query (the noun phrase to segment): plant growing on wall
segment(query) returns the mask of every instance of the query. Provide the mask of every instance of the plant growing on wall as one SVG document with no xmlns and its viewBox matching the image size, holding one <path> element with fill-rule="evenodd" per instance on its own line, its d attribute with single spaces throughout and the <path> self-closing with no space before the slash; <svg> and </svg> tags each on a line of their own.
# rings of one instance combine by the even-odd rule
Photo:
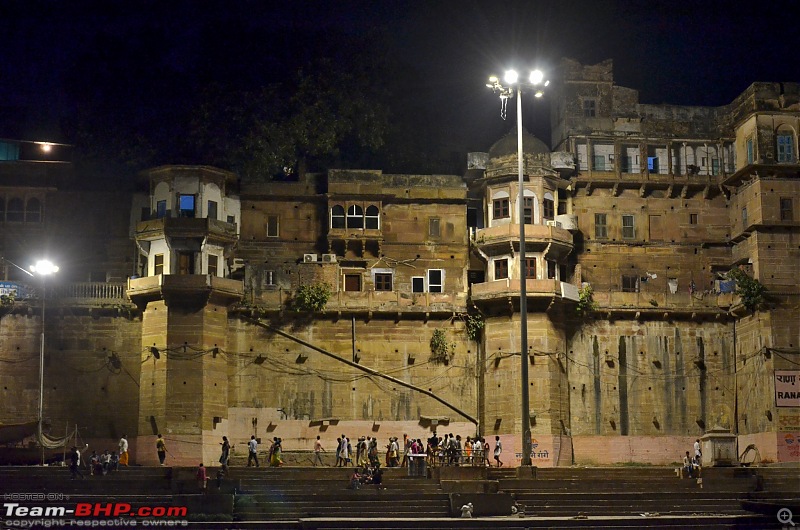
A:
<svg viewBox="0 0 800 530">
<path fill-rule="evenodd" d="M 765 302 L 766 289 L 759 281 L 750 277 L 743 269 L 735 268 L 728 272 L 729 277 L 736 282 L 736 289 L 735 293 L 740 297 L 742 303 L 748 310 L 753 311 Z"/>
<path fill-rule="evenodd" d="M 318 312 L 323 311 L 331 295 L 331 289 L 329 285 L 325 283 L 317 283 L 313 284 L 300 286 L 296 291 L 294 295 L 293 304 L 295 311 L 301 311 Z"/>
<path fill-rule="evenodd" d="M 447 335 L 445 330 L 437 327 L 433 332 L 430 342 L 431 354 L 431 361 L 435 363 L 448 364 L 453 358 L 455 351 L 455 344 L 448 341 Z"/>
<path fill-rule="evenodd" d="M 593 287 L 587 283 L 579 289 L 579 300 L 576 309 L 577 313 L 581 316 L 585 316 L 599 308 L 593 297 Z"/>
<path fill-rule="evenodd" d="M 466 315 L 465 320 L 465 328 L 469 339 L 477 342 L 480 338 L 482 330 L 485 326 L 485 321 L 483 315 L 479 313 L 471 313 Z"/>
</svg>

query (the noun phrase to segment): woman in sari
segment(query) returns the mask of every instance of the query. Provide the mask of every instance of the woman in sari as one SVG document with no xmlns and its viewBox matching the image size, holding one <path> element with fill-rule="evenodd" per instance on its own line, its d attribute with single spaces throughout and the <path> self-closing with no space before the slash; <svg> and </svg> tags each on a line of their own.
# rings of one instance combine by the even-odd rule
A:
<svg viewBox="0 0 800 530">
<path fill-rule="evenodd" d="M 283 465 L 281 454 L 282 453 L 281 440 L 280 438 L 276 438 L 273 445 L 271 452 L 270 459 L 270 466 L 274 467 L 278 467 Z"/>
</svg>

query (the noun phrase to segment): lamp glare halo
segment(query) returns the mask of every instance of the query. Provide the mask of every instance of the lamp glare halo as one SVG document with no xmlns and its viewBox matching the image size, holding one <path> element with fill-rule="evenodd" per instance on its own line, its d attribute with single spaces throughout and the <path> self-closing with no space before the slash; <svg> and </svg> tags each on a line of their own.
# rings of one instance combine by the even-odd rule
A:
<svg viewBox="0 0 800 530">
<path fill-rule="evenodd" d="M 543 81 L 544 75 L 542 71 L 537 69 L 531 72 L 530 77 L 530 82 L 535 85 L 539 84 Z"/>
<path fill-rule="evenodd" d="M 54 264 L 48 260 L 40 260 L 36 262 L 36 264 L 31 266 L 30 269 L 32 272 L 43 275 L 47 275 L 52 274 L 59 271 L 59 267 Z"/>
<path fill-rule="evenodd" d="M 519 77 L 517 72 L 514 70 L 509 70 L 505 72 L 504 78 L 505 82 L 510 83 L 508 84 L 513 84 L 517 82 Z"/>
</svg>

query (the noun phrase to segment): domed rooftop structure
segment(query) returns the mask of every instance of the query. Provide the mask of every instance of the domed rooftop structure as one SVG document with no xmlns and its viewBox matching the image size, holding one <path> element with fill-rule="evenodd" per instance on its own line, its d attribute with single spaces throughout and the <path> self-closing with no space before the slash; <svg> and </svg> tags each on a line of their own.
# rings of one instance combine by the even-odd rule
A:
<svg viewBox="0 0 800 530">
<path fill-rule="evenodd" d="M 489 159 L 498 158 L 513 155 L 517 155 L 517 139 L 516 128 L 505 136 L 493 144 L 489 151 Z M 541 154 L 548 154 L 551 152 L 547 145 L 536 137 L 523 128 L 522 141 L 523 139 L 523 153 L 532 155 Z"/>
</svg>

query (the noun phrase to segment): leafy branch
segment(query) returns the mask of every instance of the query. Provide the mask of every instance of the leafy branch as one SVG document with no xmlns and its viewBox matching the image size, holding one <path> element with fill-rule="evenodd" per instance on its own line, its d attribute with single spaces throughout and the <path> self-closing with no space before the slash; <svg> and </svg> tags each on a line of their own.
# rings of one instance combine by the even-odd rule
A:
<svg viewBox="0 0 800 530">
<path fill-rule="evenodd" d="M 444 364 L 446 365 L 450 363 L 455 353 L 455 343 L 448 341 L 447 335 L 445 330 L 437 327 L 433 332 L 430 342 L 431 356 L 431 361 L 437 364 Z"/>
<path fill-rule="evenodd" d="M 464 319 L 467 335 L 469 339 L 476 342 L 480 339 L 482 331 L 485 326 L 484 316 L 479 313 L 471 313 L 466 315 L 465 319 Z"/>
<path fill-rule="evenodd" d="M 729 271 L 729 277 L 736 282 L 736 289 L 735 293 L 740 297 L 742 303 L 748 310 L 753 311 L 765 302 L 766 288 L 759 281 L 750 277 L 743 269 L 735 268 Z"/>
<path fill-rule="evenodd" d="M 579 315 L 585 316 L 594 311 L 597 311 L 598 306 L 593 297 L 593 289 L 591 285 L 587 283 L 579 289 L 579 298 L 576 310 Z"/>
</svg>

